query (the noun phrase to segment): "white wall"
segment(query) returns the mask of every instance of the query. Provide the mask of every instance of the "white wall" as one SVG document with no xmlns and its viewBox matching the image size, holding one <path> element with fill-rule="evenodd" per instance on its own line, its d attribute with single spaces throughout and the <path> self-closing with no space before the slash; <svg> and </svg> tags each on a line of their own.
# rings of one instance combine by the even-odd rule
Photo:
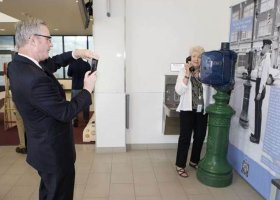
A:
<svg viewBox="0 0 280 200">
<path fill-rule="evenodd" d="M 112 135 L 117 135 L 121 138 L 125 135 L 124 143 L 118 141 L 119 145 L 128 144 L 177 143 L 178 136 L 165 136 L 162 132 L 162 109 L 164 86 L 164 74 L 172 74 L 169 69 L 171 63 L 183 63 L 192 45 L 202 45 L 207 50 L 219 49 L 221 42 L 228 41 L 229 36 L 230 16 L 230 6 L 231 0 L 224 1 L 218 0 L 206 1 L 186 0 L 111 0 L 111 18 L 106 17 L 106 0 L 96 0 L 93 7 L 95 20 L 94 25 L 94 41 L 95 50 L 100 54 L 101 58 L 99 64 L 98 81 L 96 91 L 96 103 L 97 143 L 99 147 L 118 146 L 113 140 L 112 143 L 105 142 L 104 138 L 108 139 Z M 123 126 L 124 120 L 124 94 L 130 94 L 130 112 L 129 114 L 130 128 L 126 130 Z M 105 103 L 118 107 L 119 113 L 112 115 L 107 115 L 112 107 L 107 109 L 101 97 L 103 94 L 105 99 L 109 95 L 113 95 Z M 112 117 L 117 129 L 110 125 L 110 130 L 105 126 L 108 126 L 107 121 L 111 121 Z M 113 96 L 118 95 L 122 98 L 116 101 Z M 104 109 L 98 111 L 99 106 Z"/>
</svg>

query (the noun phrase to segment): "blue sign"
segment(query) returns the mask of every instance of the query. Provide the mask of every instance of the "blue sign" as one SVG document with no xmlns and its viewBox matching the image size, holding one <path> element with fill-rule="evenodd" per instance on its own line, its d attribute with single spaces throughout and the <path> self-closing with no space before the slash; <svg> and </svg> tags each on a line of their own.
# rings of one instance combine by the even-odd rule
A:
<svg viewBox="0 0 280 200">
<path fill-rule="evenodd" d="M 230 31 L 231 33 L 239 31 L 252 31 L 253 25 L 253 16 L 251 16 L 238 20 L 232 20 L 231 23 Z"/>
</svg>

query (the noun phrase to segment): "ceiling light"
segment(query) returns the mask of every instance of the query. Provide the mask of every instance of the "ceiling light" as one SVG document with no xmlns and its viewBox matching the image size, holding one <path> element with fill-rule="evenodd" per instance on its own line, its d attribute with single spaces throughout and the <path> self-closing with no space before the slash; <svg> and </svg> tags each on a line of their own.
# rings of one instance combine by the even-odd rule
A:
<svg viewBox="0 0 280 200">
<path fill-rule="evenodd" d="M 0 27 L 0 31 L 5 31 L 5 29 L 1 28 Z M 2 0 L 0 0 L 0 1 L 1 1 Z"/>
<path fill-rule="evenodd" d="M 60 30 L 57 28 L 52 29 L 55 31 L 56 31 Z"/>
</svg>

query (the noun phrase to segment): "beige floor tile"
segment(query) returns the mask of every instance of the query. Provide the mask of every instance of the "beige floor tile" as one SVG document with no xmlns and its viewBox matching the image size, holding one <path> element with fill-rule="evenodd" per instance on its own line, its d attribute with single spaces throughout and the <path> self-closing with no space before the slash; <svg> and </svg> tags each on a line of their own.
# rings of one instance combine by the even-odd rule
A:
<svg viewBox="0 0 280 200">
<path fill-rule="evenodd" d="M 126 153 L 113 153 L 113 156 L 112 163 L 131 163 L 131 159 L 130 154 Z"/>
<path fill-rule="evenodd" d="M 17 153 L 15 152 L 8 152 L 7 154 L 2 157 L 1 156 L 0 163 L 4 163 L 8 165 L 12 165 L 17 159 L 20 159 L 18 158 L 20 157 L 13 155 Z"/>
<path fill-rule="evenodd" d="M 113 172 L 111 175 L 111 183 L 133 183 L 133 177 L 132 172 L 128 171 L 129 172 Z"/>
<path fill-rule="evenodd" d="M 148 151 L 149 150 L 135 150 L 127 152 L 130 154 L 130 155 L 132 162 L 149 162 L 151 161 L 150 158 Z"/>
<path fill-rule="evenodd" d="M 156 197 L 158 196 L 155 196 L 151 197 L 136 197 L 136 200 L 162 200 L 162 198 L 160 196 Z"/>
<path fill-rule="evenodd" d="M 0 178 L 2 174 L 3 174 L 9 169 L 10 165 L 10 164 L 1 163 L 2 162 L 4 161 L 1 161 L 1 158 L 0 160 Z"/>
<path fill-rule="evenodd" d="M 153 167 L 151 163 L 152 162 L 142 161 L 137 161 L 136 163 L 136 161 L 132 163 L 133 172 L 153 172 Z"/>
<path fill-rule="evenodd" d="M 246 181 L 239 177 L 235 174 L 235 178 L 236 177 L 231 186 L 230 186 L 232 189 L 238 196 L 241 200 L 263 200 L 264 198 L 260 196 L 261 195 L 250 186 L 246 183 Z"/>
<path fill-rule="evenodd" d="M 16 184 L 16 183 L 22 175 L 23 174 L 2 174 L 0 177 L 0 188 L 2 185 L 11 186 L 12 186 Z"/>
<path fill-rule="evenodd" d="M 187 200 L 188 198 L 183 189 L 180 183 L 178 182 L 165 182 L 161 183 L 158 183 L 162 199 L 165 200 L 175 200 L 173 199 L 180 200 Z"/>
<path fill-rule="evenodd" d="M 82 200 L 84 195 L 84 190 L 85 192 L 86 185 L 75 185 L 74 192 L 74 198 L 72 199 L 77 200 Z"/>
<path fill-rule="evenodd" d="M 224 200 L 226 196 L 226 200 L 240 200 L 238 196 L 231 188 L 232 187 L 219 188 L 215 188 L 209 187 L 209 189 L 211 193 L 214 197 L 215 200 Z"/>
<path fill-rule="evenodd" d="M 26 173 L 22 175 L 17 181 L 15 185 L 18 186 L 32 186 L 37 188 L 40 182 L 40 176 L 35 174 L 27 173 Z"/>
<path fill-rule="evenodd" d="M 165 150 L 149 150 L 149 156 L 152 162 L 162 162 L 169 161 L 169 160 L 166 155 L 164 151 Z"/>
<path fill-rule="evenodd" d="M 83 162 L 79 163 L 76 163 L 75 165 L 75 169 L 76 173 L 90 173 L 90 172 L 92 165 L 89 161 L 89 163 Z"/>
<path fill-rule="evenodd" d="M 99 184 L 89 185 L 89 183 L 86 187 L 84 194 L 84 198 L 93 198 L 97 197 L 108 198 L 109 196 L 110 188 L 110 184 L 108 183 L 101 183 Z"/>
<path fill-rule="evenodd" d="M 186 168 L 189 174 L 189 178 L 181 178 L 176 172 L 174 163 L 176 156 L 176 150 L 134 150 L 124 153 L 95 153 L 95 145 L 76 145 L 77 156 L 74 200 L 221 200 L 261 200 L 263 199 L 256 191 L 234 172 L 232 185 L 225 188 L 215 188 L 207 186 L 199 182 L 196 177 L 196 171 L 188 166 Z M 25 160 L 27 156 L 15 153 L 15 146 L 0 146 L 0 200 L 38 200 L 38 195 L 40 179 L 36 170 L 27 164 Z"/>
<path fill-rule="evenodd" d="M 76 144 L 75 147 L 78 154 L 80 153 L 87 152 L 91 153 L 95 153 L 95 145 L 93 144 Z"/>
<path fill-rule="evenodd" d="M 158 184 L 134 184 L 135 193 L 136 197 L 145 196 L 160 196 L 160 192 L 159 189 Z"/>
<path fill-rule="evenodd" d="M 87 184 L 89 176 L 89 173 L 76 173 L 75 178 L 75 185 L 83 185 Z"/>
<path fill-rule="evenodd" d="M 93 162 L 97 162 L 95 161 L 102 163 L 112 163 L 112 153 L 99 153 L 95 155 L 93 159 Z"/>
<path fill-rule="evenodd" d="M 135 198 L 135 194 L 133 184 L 111 184 L 110 187 L 110 199 L 115 198 Z"/>
<path fill-rule="evenodd" d="M 188 195 L 189 200 L 215 200 L 215 198 L 210 194 L 195 194 L 191 195 Z"/>
<path fill-rule="evenodd" d="M 4 199 L 10 200 L 19 199 L 25 200 L 26 198 L 26 200 L 30 199 L 30 198 L 35 190 L 35 188 L 31 186 L 17 186 L 13 187 L 5 196 Z"/>
<path fill-rule="evenodd" d="M 108 162 L 110 163 L 106 162 L 97 162 L 99 161 L 93 163 L 91 168 L 90 173 L 96 173 L 100 172 L 107 173 L 111 173 L 112 169 L 112 163 Z"/>
<path fill-rule="evenodd" d="M 110 183 L 111 175 L 110 173 L 91 173 L 93 174 L 89 174 L 87 185 L 91 185 L 104 184 L 108 184 Z"/>
<path fill-rule="evenodd" d="M 167 157 L 170 162 L 174 165 L 175 165 L 177 150 L 175 149 L 166 149 L 168 150 L 164 150 Z"/>
<path fill-rule="evenodd" d="M 157 183 L 156 178 L 153 172 L 133 172 L 134 180 L 134 184 L 153 184 Z"/>
<path fill-rule="evenodd" d="M 39 198 L 39 186 L 38 186 L 33 193 L 30 198 L 30 200 L 38 200 Z"/>
<path fill-rule="evenodd" d="M 152 163 L 152 165 L 154 169 L 154 171 L 167 171 L 174 170 L 175 172 L 175 165 L 171 164 L 171 162 L 169 161 L 163 161 L 161 162 L 156 162 Z"/>
<path fill-rule="evenodd" d="M 15 163 L 9 167 L 9 169 L 4 173 L 9 174 L 20 174 L 20 175 L 25 173 L 26 171 L 29 167 L 27 164 L 28 163 L 24 163 L 18 164 Z"/>
<path fill-rule="evenodd" d="M 132 164 L 130 163 L 112 163 L 112 173 L 124 173 L 128 172 L 126 173 L 132 172 Z"/>
<path fill-rule="evenodd" d="M 135 200 L 135 197 L 121 197 L 123 196 L 119 197 L 115 196 L 114 197 L 110 197 L 109 200 Z"/>
<path fill-rule="evenodd" d="M 4 198 L 8 192 L 12 189 L 12 186 L 0 185 L 0 200 L 4 200 Z"/>
<path fill-rule="evenodd" d="M 180 182 L 185 192 L 189 195 L 207 194 L 211 194 L 209 187 L 199 182 L 196 177 L 196 171 L 192 170 L 190 170 L 189 172 L 188 170 L 189 177 L 187 178 L 182 178 L 178 176 Z"/>
<path fill-rule="evenodd" d="M 156 178 L 157 182 L 173 182 L 178 181 L 178 176 L 174 169 L 170 169 L 168 170 L 156 170 L 154 171 Z"/>
</svg>

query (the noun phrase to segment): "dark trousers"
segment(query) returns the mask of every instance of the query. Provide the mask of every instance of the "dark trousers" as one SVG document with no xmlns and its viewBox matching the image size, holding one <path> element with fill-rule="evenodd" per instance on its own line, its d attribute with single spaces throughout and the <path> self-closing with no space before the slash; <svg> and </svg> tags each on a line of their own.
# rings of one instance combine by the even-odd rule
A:
<svg viewBox="0 0 280 200">
<path fill-rule="evenodd" d="M 255 124 L 254 135 L 251 136 L 257 140 L 255 141 L 259 142 L 261 133 L 262 114 L 262 105 L 263 101 L 266 92 L 265 87 L 262 91 L 260 100 L 255 99 Z M 256 81 L 256 96 L 258 95 L 260 84 L 261 79 L 259 78 L 257 78 Z"/>
<path fill-rule="evenodd" d="M 38 171 L 39 176 L 40 175 L 41 179 L 39 191 L 39 200 L 72 200 L 73 198 L 74 189 L 75 175 L 75 170 L 73 167 L 73 170 L 68 170 L 62 173 L 49 173 Z M 71 166 L 68 167 L 71 168 Z"/>
<path fill-rule="evenodd" d="M 90 108 L 91 107 L 87 106 L 83 108 L 83 118 L 86 122 L 87 121 L 89 120 L 89 116 Z M 83 90 L 73 89 L 72 88 L 71 94 L 71 98 L 73 98 L 81 92 Z M 77 115 L 74 119 L 74 120 L 78 120 L 78 116 Z"/>
<path fill-rule="evenodd" d="M 193 144 L 192 148 L 190 161 L 194 163 L 198 163 L 200 161 L 200 157 L 201 151 L 205 137 L 206 133 L 207 127 L 208 114 L 203 115 L 203 113 L 202 112 L 190 111 L 180 111 L 180 134 L 178 142 L 177 154 L 176 161 L 176 166 L 183 168 L 185 168 L 188 155 L 188 152 L 191 140 L 192 132 L 193 134 Z"/>
</svg>

